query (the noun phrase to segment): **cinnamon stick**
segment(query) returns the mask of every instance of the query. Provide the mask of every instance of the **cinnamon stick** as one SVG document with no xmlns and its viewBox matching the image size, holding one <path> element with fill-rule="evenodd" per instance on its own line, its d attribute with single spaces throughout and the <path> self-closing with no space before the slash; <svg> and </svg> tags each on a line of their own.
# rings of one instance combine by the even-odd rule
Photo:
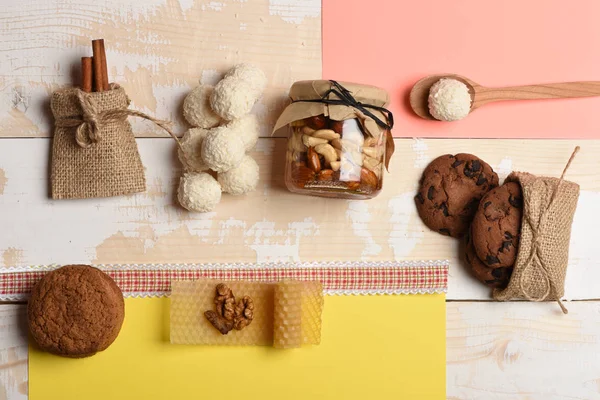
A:
<svg viewBox="0 0 600 400">
<path fill-rule="evenodd" d="M 102 61 L 100 40 L 92 40 L 93 60 L 93 70 L 94 80 L 93 78 L 94 83 L 95 91 L 100 92 L 104 90 L 103 84 Z"/>
<path fill-rule="evenodd" d="M 106 90 L 105 91 L 110 89 L 109 84 L 109 80 L 107 68 L 106 54 L 105 50 L 104 39 L 99 39 L 100 45 L 100 50 L 101 60 L 102 70 L 103 86 L 103 90 Z"/>
<path fill-rule="evenodd" d="M 92 74 L 93 76 L 92 67 L 92 57 L 81 57 L 82 78 L 82 82 L 81 87 L 84 92 L 92 92 Z"/>
</svg>

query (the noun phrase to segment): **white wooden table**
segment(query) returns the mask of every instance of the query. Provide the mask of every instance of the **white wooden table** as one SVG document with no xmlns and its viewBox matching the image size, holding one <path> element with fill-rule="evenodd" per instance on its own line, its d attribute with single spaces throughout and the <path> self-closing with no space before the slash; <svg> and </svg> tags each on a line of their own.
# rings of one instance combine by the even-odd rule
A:
<svg viewBox="0 0 600 400">
<path fill-rule="evenodd" d="M 178 207 L 174 195 L 180 170 L 173 158 L 174 145 L 169 139 L 139 139 L 138 143 L 150 186 L 145 194 L 113 199 L 55 202 L 47 199 L 46 167 L 49 139 L 0 139 L 0 168 L 6 176 L 3 193 L 0 197 L 0 251 L 4 265 L 78 262 L 109 263 L 306 260 L 328 260 L 451 259 L 447 312 L 447 395 L 452 399 L 600 399 L 600 301 L 567 301 L 569 315 L 562 315 L 556 303 L 490 303 L 488 290 L 471 278 L 459 259 L 456 242 L 426 229 L 416 214 L 412 199 L 419 173 L 429 160 L 445 152 L 470 151 L 488 161 L 503 176 L 513 169 L 558 175 L 576 143 L 569 141 L 443 140 L 396 139 L 397 149 L 381 195 L 370 201 L 330 200 L 293 195 L 283 188 L 281 169 L 285 139 L 261 139 L 254 154 L 261 167 L 261 182 L 258 190 L 243 199 L 226 196 L 216 212 L 202 215 L 188 213 Z M 579 143 L 583 147 L 568 176 L 581 184 L 582 192 L 574 224 L 566 296 L 570 300 L 590 300 L 599 298 L 600 259 L 595 256 L 597 238 L 593 229 L 600 224 L 600 217 L 595 212 L 600 196 L 600 179 L 590 171 L 600 171 L 600 141 Z M 0 395 L 10 399 L 26 399 L 27 377 L 26 331 L 23 327 L 24 305 L 1 305 L 0 311 Z"/>
<path fill-rule="evenodd" d="M 320 3 L 264 0 L 230 1 L 183 1 L 83 0 L 64 11 L 51 0 L 38 0 L 23 4 L 0 0 L 6 11 L 0 14 L 0 266 L 59 263 L 122 263 L 344 260 L 450 259 L 451 263 L 447 309 L 447 395 L 449 399 L 600 399 L 600 300 L 600 258 L 596 257 L 600 216 L 600 141 L 442 140 L 396 139 L 397 150 L 379 198 L 367 201 L 332 200 L 293 195 L 283 187 L 284 138 L 262 138 L 253 154 L 262 168 L 259 190 L 243 198 L 225 196 L 215 213 L 191 214 L 178 207 L 174 194 L 180 173 L 173 142 L 145 123 L 134 123 L 140 151 L 148 184 L 147 193 L 119 198 L 78 201 L 53 201 L 48 198 L 48 174 L 51 118 L 47 114 L 47 96 L 53 89 L 72 81 L 77 69 L 70 65 L 87 52 L 90 37 L 106 38 L 111 77 L 126 87 L 135 108 L 176 121 L 178 130 L 184 129 L 179 113 L 182 98 L 198 80 L 213 82 L 224 68 L 239 60 L 252 60 L 264 68 L 272 84 L 256 110 L 267 128 L 281 108 L 290 82 L 320 76 Z M 566 178 L 581 184 L 581 195 L 575 219 L 566 288 L 568 315 L 563 315 L 555 303 L 491 303 L 488 290 L 472 278 L 460 261 L 457 241 L 427 230 L 416 215 L 413 199 L 419 175 L 430 160 L 444 153 L 472 152 L 490 163 L 503 179 L 512 169 L 558 176 L 576 144 L 582 147 Z M 4 304 L 0 306 L 0 399 L 27 399 L 27 343 L 24 304 Z M 272 38 L 263 48 L 247 38 Z M 48 20 L 54 28 L 47 32 Z"/>
</svg>

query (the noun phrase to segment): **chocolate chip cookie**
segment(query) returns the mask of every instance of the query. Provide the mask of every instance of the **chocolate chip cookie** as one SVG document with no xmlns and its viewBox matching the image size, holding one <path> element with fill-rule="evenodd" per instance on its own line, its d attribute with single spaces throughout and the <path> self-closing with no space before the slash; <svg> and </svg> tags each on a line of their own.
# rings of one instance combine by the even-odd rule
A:
<svg viewBox="0 0 600 400">
<path fill-rule="evenodd" d="M 479 258 L 489 267 L 504 267 L 513 266 L 517 257 L 520 235 L 522 212 L 522 196 L 520 184 L 514 182 L 508 182 L 503 185 L 492 190 L 482 198 L 472 224 L 472 239 L 475 250 Z"/>
<path fill-rule="evenodd" d="M 70 265 L 52 271 L 45 275 L 34 287 L 28 305 L 28 323 L 31 334 L 40 349 L 62 356 L 77 358 L 90 356 L 109 347 L 116 338 L 121 328 L 124 318 L 124 302 L 122 292 L 113 280 L 99 269 L 84 265 Z"/>
<path fill-rule="evenodd" d="M 420 183 L 420 187 L 415 199 L 418 212 L 424 223 L 431 229 L 448 236 L 461 237 L 467 232 L 480 201 L 484 194 L 498 185 L 498 176 L 489 165 L 474 155 L 461 153 L 461 154 L 440 156 L 431 162 L 424 171 Z"/>
<path fill-rule="evenodd" d="M 507 287 L 513 270 L 513 267 L 496 267 L 492 268 L 485 265 L 477 255 L 472 241 L 471 232 L 467 232 L 465 236 L 464 258 L 471 270 L 474 277 L 491 288 L 497 288 L 502 289 Z"/>
</svg>

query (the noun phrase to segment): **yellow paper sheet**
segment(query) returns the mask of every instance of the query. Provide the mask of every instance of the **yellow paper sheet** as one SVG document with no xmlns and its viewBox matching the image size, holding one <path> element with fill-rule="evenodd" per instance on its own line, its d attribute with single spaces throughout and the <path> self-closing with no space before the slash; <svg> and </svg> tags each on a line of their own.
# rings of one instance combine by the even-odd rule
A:
<svg viewBox="0 0 600 400">
<path fill-rule="evenodd" d="M 392 296 L 329 296 L 325 298 L 321 345 L 290 350 L 282 350 L 269 347 L 234 347 L 173 345 L 169 343 L 169 299 L 126 299 L 126 317 L 121 333 L 109 349 L 90 358 L 82 359 L 67 359 L 44 353 L 30 345 L 29 366 L 29 398 L 33 400 L 84 399 L 88 400 L 123 399 L 262 399 L 266 400 L 343 399 L 445 399 L 445 295 L 398 295 Z"/>
</svg>

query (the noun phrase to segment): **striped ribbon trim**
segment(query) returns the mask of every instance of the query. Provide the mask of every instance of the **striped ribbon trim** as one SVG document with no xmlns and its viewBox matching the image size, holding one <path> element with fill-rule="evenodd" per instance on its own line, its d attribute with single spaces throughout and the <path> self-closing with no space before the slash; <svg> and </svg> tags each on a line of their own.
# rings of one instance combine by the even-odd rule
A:
<svg viewBox="0 0 600 400">
<path fill-rule="evenodd" d="M 447 291 L 448 261 L 410 261 L 408 262 L 346 262 L 247 264 L 238 263 L 224 264 L 148 264 L 94 265 L 112 277 L 119 286 L 126 297 L 160 297 L 169 295 L 172 280 L 214 279 L 221 280 L 243 280 L 259 282 L 274 282 L 288 279 L 299 280 L 318 280 L 323 284 L 324 292 L 331 295 L 342 294 L 414 294 L 443 293 Z M 53 265 L 0 268 L 0 300 L 9 301 L 25 301 L 33 287 L 43 275 L 60 266 Z"/>
</svg>

